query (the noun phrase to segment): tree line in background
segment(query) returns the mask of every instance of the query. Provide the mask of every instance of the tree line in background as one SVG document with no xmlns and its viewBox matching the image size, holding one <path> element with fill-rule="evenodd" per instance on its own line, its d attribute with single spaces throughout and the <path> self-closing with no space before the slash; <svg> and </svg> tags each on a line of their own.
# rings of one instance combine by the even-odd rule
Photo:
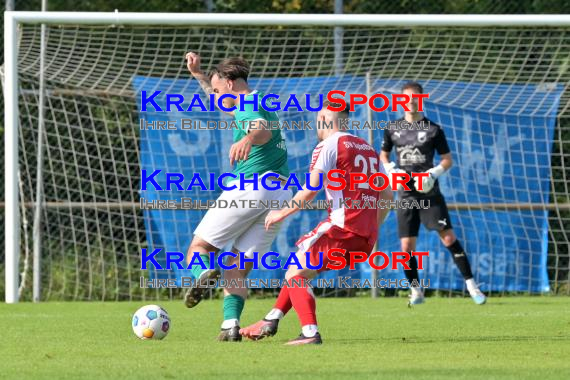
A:
<svg viewBox="0 0 570 380">
<path fill-rule="evenodd" d="M 210 11 L 236 13 L 334 13 L 335 5 L 335 0 L 265 0 L 254 2 L 247 0 L 181 0 L 173 2 L 167 2 L 160 0 L 133 1 L 129 0 L 118 0 L 111 2 L 104 0 L 48 0 L 48 11 L 111 11 L 115 10 L 133 12 L 206 12 Z M 503 1 L 489 0 L 343 0 L 343 9 L 344 13 L 395 14 L 508 14 L 550 14 L 559 14 L 566 13 L 570 7 L 570 0 L 507 0 Z M 41 10 L 41 0 L 14 0 L 15 10 Z"/>
</svg>

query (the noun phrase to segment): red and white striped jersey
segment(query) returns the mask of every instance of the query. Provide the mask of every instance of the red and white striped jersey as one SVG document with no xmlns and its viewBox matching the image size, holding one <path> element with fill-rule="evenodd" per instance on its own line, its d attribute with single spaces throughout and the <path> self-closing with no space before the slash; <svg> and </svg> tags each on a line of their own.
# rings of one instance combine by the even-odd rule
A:
<svg viewBox="0 0 570 380">
<path fill-rule="evenodd" d="M 324 172 L 324 183 L 327 199 L 333 201 L 333 206 L 329 211 L 329 219 L 331 223 L 343 229 L 375 241 L 377 239 L 378 229 L 376 204 L 379 199 L 379 192 L 370 188 L 368 183 L 359 184 L 355 186 L 355 190 L 350 190 L 349 183 L 349 173 L 363 173 L 368 177 L 379 171 L 384 172 L 383 166 L 379 164 L 379 156 L 372 146 L 361 138 L 345 132 L 337 132 L 319 143 L 313 151 L 310 171 L 317 169 Z M 342 190 L 334 190 L 328 189 L 327 173 L 334 169 L 344 170 L 346 174 L 344 178 L 347 184 L 346 188 Z M 341 178 L 340 174 L 334 176 Z M 339 183 L 333 183 L 336 187 Z M 374 207 L 363 207 L 366 205 Z"/>
</svg>

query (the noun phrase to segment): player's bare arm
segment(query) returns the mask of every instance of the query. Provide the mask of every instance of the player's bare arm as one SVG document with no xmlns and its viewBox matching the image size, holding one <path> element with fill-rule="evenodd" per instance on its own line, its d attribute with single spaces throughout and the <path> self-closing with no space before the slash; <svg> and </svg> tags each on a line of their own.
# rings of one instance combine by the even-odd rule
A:
<svg viewBox="0 0 570 380">
<path fill-rule="evenodd" d="M 275 210 L 268 213 L 265 220 L 265 228 L 268 229 L 274 224 L 280 222 L 289 216 L 292 215 L 301 210 L 298 206 L 298 204 L 302 204 L 306 201 L 313 200 L 319 192 L 315 190 L 303 189 L 296 194 L 292 201 L 293 207 L 286 208 L 281 210 Z M 311 187 L 318 187 L 320 183 L 320 173 L 324 173 L 321 170 L 315 169 L 310 173 L 310 181 Z"/>
<path fill-rule="evenodd" d="M 214 92 L 210 80 L 206 74 L 201 70 L 200 65 L 201 60 L 199 55 L 193 52 L 189 52 L 186 54 L 187 66 L 188 70 L 192 75 L 199 83 L 201 87 L 207 95 L 213 94 Z"/>
<path fill-rule="evenodd" d="M 216 102 L 216 106 L 219 95 L 218 91 L 212 86 L 210 78 L 201 69 L 201 59 L 198 53 L 193 52 L 189 52 L 186 54 L 187 66 L 188 70 L 192 75 L 199 83 L 204 92 L 208 95 L 215 94 Z M 220 109 L 221 111 L 233 116 L 235 114 L 232 112 L 227 112 Z"/>
<path fill-rule="evenodd" d="M 243 160 L 247 160 L 250 152 L 253 145 L 263 145 L 270 141 L 272 137 L 271 131 L 267 129 L 267 122 L 264 120 L 259 120 L 251 123 L 249 132 L 246 137 L 231 146 L 229 154 L 230 164 L 232 165 L 236 162 Z"/>
<path fill-rule="evenodd" d="M 263 145 L 270 141 L 272 137 L 272 133 L 269 127 L 269 123 L 265 120 L 256 120 L 249 123 L 249 128 L 248 135 L 251 140 L 253 145 Z"/>
<path fill-rule="evenodd" d="M 378 226 L 382 225 L 386 218 L 390 212 L 390 208 L 379 208 L 381 207 L 377 208 L 377 216 Z M 393 193 L 390 189 L 389 187 L 388 187 L 381 191 L 380 192 L 380 199 L 388 201 L 392 201 L 394 199 L 393 197 Z"/>
<path fill-rule="evenodd" d="M 380 152 L 379 158 L 382 163 L 387 164 L 390 162 L 390 152 L 382 151 Z"/>
<path fill-rule="evenodd" d="M 392 175 L 392 174 L 397 173 L 404 173 L 406 172 L 396 167 L 396 163 L 390 161 L 390 152 L 387 152 L 383 150 L 381 150 L 381 152 L 379 156 L 380 161 L 382 164 L 384 168 L 390 179 L 391 181 Z M 397 190 L 399 190 L 403 189 L 403 184 L 399 182 L 398 182 L 397 186 Z"/>
<path fill-rule="evenodd" d="M 447 153 L 440 156 L 440 161 L 439 165 L 441 165 L 445 170 L 446 171 L 450 169 L 452 167 L 453 163 L 452 157 L 451 153 Z"/>
</svg>

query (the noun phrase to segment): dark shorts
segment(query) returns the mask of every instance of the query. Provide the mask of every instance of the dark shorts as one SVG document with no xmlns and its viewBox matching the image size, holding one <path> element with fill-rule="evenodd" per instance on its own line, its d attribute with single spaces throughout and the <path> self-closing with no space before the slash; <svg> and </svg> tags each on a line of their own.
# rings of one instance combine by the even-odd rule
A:
<svg viewBox="0 0 570 380">
<path fill-rule="evenodd" d="M 441 194 L 430 199 L 430 207 L 427 209 L 407 209 L 401 208 L 397 209 L 398 230 L 400 238 L 409 237 L 417 237 L 419 232 L 420 225 L 422 224 L 429 230 L 441 231 L 451 229 L 452 226 L 447 206 L 444 198 Z"/>
</svg>

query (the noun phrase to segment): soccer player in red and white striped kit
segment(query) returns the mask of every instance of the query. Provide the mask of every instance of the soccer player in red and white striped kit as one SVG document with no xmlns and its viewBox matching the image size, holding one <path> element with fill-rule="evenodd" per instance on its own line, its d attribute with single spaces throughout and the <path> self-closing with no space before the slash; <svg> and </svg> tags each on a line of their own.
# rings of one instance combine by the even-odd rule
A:
<svg viewBox="0 0 570 380">
<path fill-rule="evenodd" d="M 376 172 L 384 170 L 373 147 L 364 140 L 351 134 L 344 132 L 339 124 L 339 118 L 348 118 L 350 105 L 347 104 L 344 110 L 337 112 L 326 109 L 330 105 L 336 108 L 338 103 L 325 102 L 317 117 L 321 126 L 332 122 L 332 128 L 316 128 L 320 142 L 313 151 L 310 167 L 310 183 L 313 188 L 319 185 L 322 174 L 327 200 L 333 200 L 333 206 L 329 211 L 329 216 L 312 231 L 301 238 L 297 243 L 298 250 L 296 254 L 301 264 L 306 262 L 305 255 L 309 255 L 311 264 L 316 265 L 320 263 L 319 252 L 323 252 L 322 265 L 319 270 L 290 266 L 285 277 L 288 282 L 281 290 L 273 308 L 261 321 L 240 330 L 242 336 L 257 340 L 276 334 L 279 322 L 292 307 L 296 310 L 303 330 L 299 337 L 288 342 L 287 345 L 312 344 L 321 344 L 322 340 L 318 330 L 315 297 L 306 280 L 314 278 L 319 272 L 326 270 L 327 263 L 336 261 L 327 259 L 326 251 L 334 248 L 346 250 L 345 260 L 349 262 L 348 251 L 360 251 L 370 255 L 378 236 L 378 228 L 388 213 L 390 209 L 370 208 L 365 209 L 349 208 L 339 200 L 343 199 L 359 200 L 363 204 L 365 200 L 376 202 L 381 199 L 393 200 L 392 192 L 389 187 L 382 191 L 376 191 L 366 183 L 357 185 L 352 191 L 348 186 L 342 190 L 332 190 L 327 187 L 327 173 L 334 169 L 344 170 L 346 183 L 349 183 L 348 173 L 365 173 L 368 177 Z M 300 210 L 295 207 L 269 212 L 266 218 L 266 229 Z M 318 192 L 306 188 L 295 194 L 294 201 L 306 201 L 314 199 Z"/>
</svg>

